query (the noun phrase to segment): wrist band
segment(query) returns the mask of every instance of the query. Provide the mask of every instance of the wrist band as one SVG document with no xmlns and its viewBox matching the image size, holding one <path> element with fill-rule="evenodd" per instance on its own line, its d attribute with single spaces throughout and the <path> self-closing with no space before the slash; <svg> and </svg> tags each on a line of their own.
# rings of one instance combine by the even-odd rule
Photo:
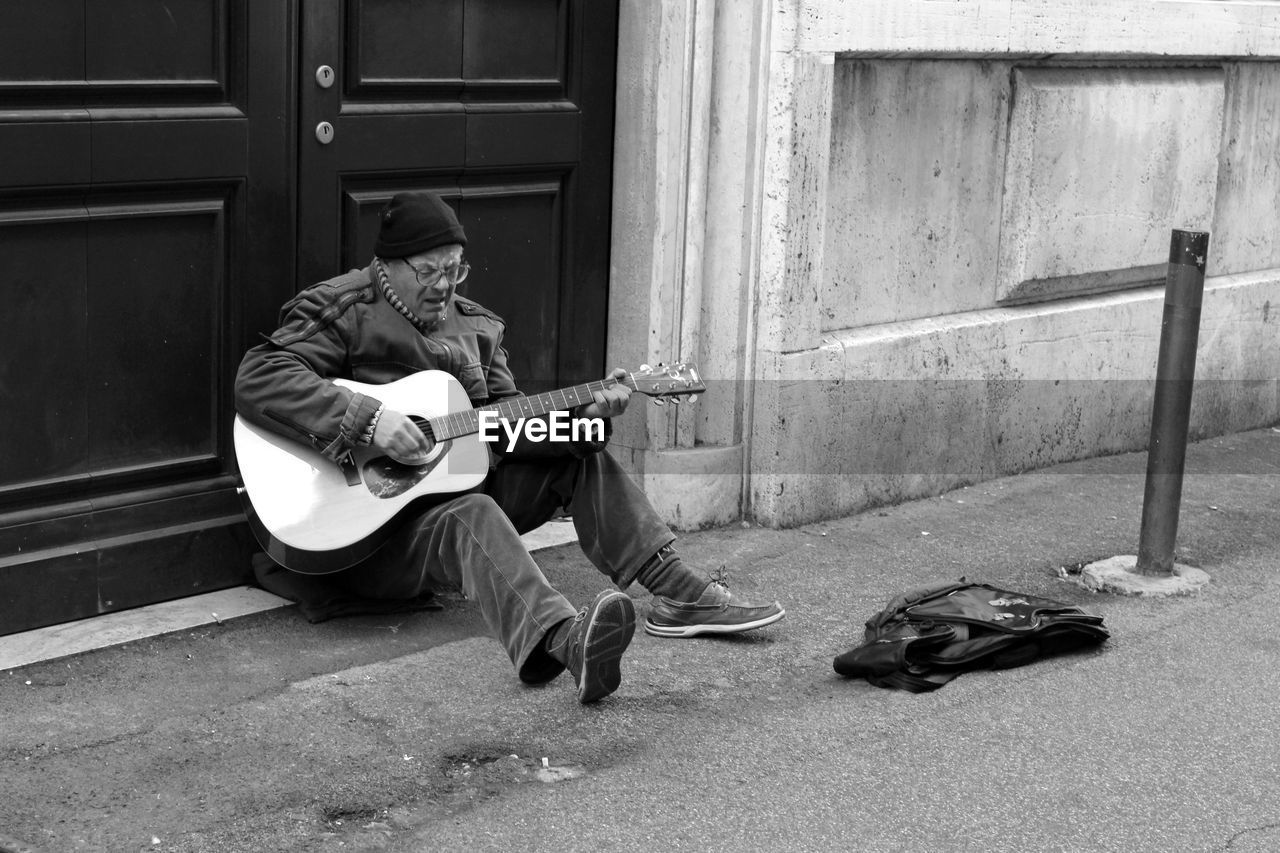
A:
<svg viewBox="0 0 1280 853">
<path fill-rule="evenodd" d="M 368 425 L 362 434 L 357 444 L 361 446 L 368 446 L 372 444 L 375 431 L 380 417 L 384 410 L 384 405 L 379 405 L 378 409 L 374 412 L 369 421 Z"/>
</svg>

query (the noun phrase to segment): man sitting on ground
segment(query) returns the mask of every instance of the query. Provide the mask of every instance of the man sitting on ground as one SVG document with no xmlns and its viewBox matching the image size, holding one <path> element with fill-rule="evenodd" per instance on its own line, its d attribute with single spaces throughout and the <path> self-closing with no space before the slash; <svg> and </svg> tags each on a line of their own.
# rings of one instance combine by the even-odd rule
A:
<svg viewBox="0 0 1280 853">
<path fill-rule="evenodd" d="M 644 630 L 660 638 L 733 633 L 773 624 L 785 615 L 778 603 L 753 604 L 732 593 L 722 581 L 684 563 L 671 545 L 675 538 L 638 487 L 604 448 L 604 440 L 536 443 L 523 436 L 509 450 L 504 442 L 489 445 L 498 459 L 481 487 L 423 508 L 368 559 L 324 579 L 356 595 L 377 599 L 413 599 L 440 587 L 458 588 L 475 602 L 525 683 L 546 683 L 567 668 L 573 674 L 580 702 L 593 702 L 615 691 L 621 680 L 620 661 L 634 633 L 635 607 L 623 590 L 636 581 L 655 596 Z M 404 465 L 424 461 L 431 441 L 405 414 L 385 408 L 377 398 L 332 383 L 337 377 L 381 385 L 422 370 L 443 370 L 458 378 L 476 407 L 519 394 L 502 346 L 505 321 L 455 291 L 470 269 L 462 254 L 467 238 L 451 207 L 432 192 L 397 194 L 382 212 L 371 266 L 312 286 L 284 305 L 280 329 L 244 356 L 236 381 L 238 413 L 255 424 L 309 444 L 337 462 L 359 445 L 371 446 Z M 615 585 L 579 611 L 550 585 L 519 537 L 549 520 L 558 510 L 570 514 L 585 556 Z M 610 419 L 626 411 L 630 389 L 614 383 L 571 414 L 575 417 Z"/>
</svg>

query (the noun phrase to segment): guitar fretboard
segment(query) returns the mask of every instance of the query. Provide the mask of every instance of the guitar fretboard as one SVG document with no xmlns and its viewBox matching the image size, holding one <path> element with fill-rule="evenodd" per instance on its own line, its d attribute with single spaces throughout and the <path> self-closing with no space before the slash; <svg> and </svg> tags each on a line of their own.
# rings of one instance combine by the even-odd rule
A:
<svg viewBox="0 0 1280 853">
<path fill-rule="evenodd" d="M 518 419 L 536 417 L 552 411 L 566 410 L 593 402 L 593 393 L 620 384 L 635 388 L 634 382 L 629 379 L 619 380 L 610 378 L 531 396 L 517 396 L 471 410 L 455 412 L 428 419 L 432 435 L 437 442 L 475 433 L 480 431 L 480 412 L 488 410 L 497 412 L 501 420 L 513 421 Z"/>
</svg>

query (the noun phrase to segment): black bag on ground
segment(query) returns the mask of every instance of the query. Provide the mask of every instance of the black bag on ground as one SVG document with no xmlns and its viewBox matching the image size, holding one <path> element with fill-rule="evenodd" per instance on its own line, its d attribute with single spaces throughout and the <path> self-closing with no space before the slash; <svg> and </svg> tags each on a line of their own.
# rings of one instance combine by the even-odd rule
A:
<svg viewBox="0 0 1280 853">
<path fill-rule="evenodd" d="M 920 692 L 936 689 L 966 670 L 1020 666 L 1042 657 L 1098 644 L 1110 637 L 1101 617 L 1059 601 L 968 582 L 955 582 L 942 582 L 914 589 L 892 599 L 885 609 L 867 621 L 863 643 L 835 658 L 834 671 L 847 677 L 863 677 L 876 686 Z"/>
</svg>

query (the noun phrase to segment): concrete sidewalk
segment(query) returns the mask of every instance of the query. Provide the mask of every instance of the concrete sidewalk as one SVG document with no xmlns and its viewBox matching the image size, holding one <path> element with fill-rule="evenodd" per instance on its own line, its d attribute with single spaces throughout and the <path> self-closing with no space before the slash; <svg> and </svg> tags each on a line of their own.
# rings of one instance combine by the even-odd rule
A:
<svg viewBox="0 0 1280 853">
<path fill-rule="evenodd" d="M 0 673 L 0 849 L 57 851 L 642 850 L 1280 850 L 1280 644 L 1275 613 L 1280 599 L 1280 430 L 1266 429 L 1193 444 L 1183 494 L 1178 560 L 1209 572 L 1211 585 L 1194 598 L 1146 599 L 1094 595 L 1062 577 L 1064 569 L 1136 550 L 1146 454 L 1089 460 L 986 483 L 935 498 L 787 531 L 734 527 L 681 537 L 685 557 L 712 568 L 724 563 L 743 592 L 781 598 L 788 618 L 754 634 L 714 640 L 664 640 L 638 634 L 626 658 L 622 689 L 596 706 L 577 706 L 567 677 L 538 689 L 522 687 L 470 604 L 451 598 L 444 611 L 307 624 L 291 607 Z M 932 694 L 901 694 L 835 676 L 831 659 L 860 641 L 862 622 L 907 587 L 958 576 L 1083 605 L 1104 616 L 1114 638 L 1099 650 L 1004 671 L 966 674 Z M 562 546 L 537 555 L 549 577 L 575 601 L 586 602 L 602 584 L 575 546 Z"/>
</svg>

